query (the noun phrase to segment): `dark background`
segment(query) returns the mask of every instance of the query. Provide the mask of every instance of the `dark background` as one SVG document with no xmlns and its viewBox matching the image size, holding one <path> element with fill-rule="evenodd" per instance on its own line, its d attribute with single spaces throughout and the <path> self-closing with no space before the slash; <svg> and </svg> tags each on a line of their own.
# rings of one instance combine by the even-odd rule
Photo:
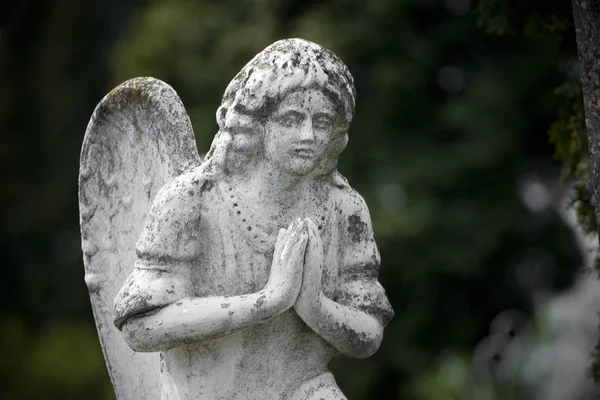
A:
<svg viewBox="0 0 600 400">
<path fill-rule="evenodd" d="M 351 399 L 460 400 L 526 399 L 529 388 L 520 382 L 518 368 L 509 379 L 493 377 L 503 357 L 491 355 L 487 371 L 494 379 L 485 380 L 471 362 L 477 345 L 488 335 L 490 322 L 501 312 L 514 309 L 505 334 L 515 336 L 521 332 L 521 318 L 536 322 L 536 298 L 567 290 L 581 270 L 582 258 L 571 231 L 556 214 L 565 193 L 557 181 L 561 165 L 554 160 L 547 134 L 565 100 L 556 90 L 576 75 L 573 27 L 562 26 L 561 35 L 520 24 L 527 35 L 492 35 L 477 25 L 484 8 L 467 0 L 339 1 L 254 0 L 250 1 L 134 0 L 43 1 L 25 0 L 0 5 L 0 264 L 0 399 L 114 399 L 96 333 L 83 276 L 78 220 L 77 182 L 79 153 L 86 126 L 96 104 L 112 87 L 135 76 L 154 76 L 171 84 L 181 97 L 192 119 L 200 152 L 206 152 L 217 127 L 214 116 L 227 83 L 251 57 L 272 42 L 285 37 L 302 37 L 330 48 L 346 62 L 355 78 L 358 100 L 348 148 L 341 156 L 339 169 L 368 202 L 382 259 L 381 280 L 396 311 L 378 354 L 366 360 L 337 359 L 332 365 L 340 386 Z"/>
</svg>

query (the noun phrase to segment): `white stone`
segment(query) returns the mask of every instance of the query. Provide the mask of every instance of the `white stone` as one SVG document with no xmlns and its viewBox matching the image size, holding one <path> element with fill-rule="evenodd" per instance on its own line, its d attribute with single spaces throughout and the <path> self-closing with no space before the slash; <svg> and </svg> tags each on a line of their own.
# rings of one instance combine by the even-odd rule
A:
<svg viewBox="0 0 600 400">
<path fill-rule="evenodd" d="M 337 160 L 349 140 L 347 133 L 354 110 L 355 94 L 352 77 L 343 62 L 331 52 L 311 42 L 293 38 L 274 43 L 252 59 L 230 83 L 217 113 L 219 130 L 203 163 L 198 156 L 189 120 L 178 97 L 168 85 L 151 78 L 139 78 L 120 85 L 100 103 L 89 124 L 82 152 L 80 182 L 81 224 L 86 273 L 101 342 L 119 400 L 149 399 L 178 400 L 223 399 L 345 399 L 326 365 L 338 354 L 356 358 L 368 357 L 380 347 L 384 327 L 394 314 L 377 277 L 380 262 L 366 203 L 336 170 Z"/>
</svg>

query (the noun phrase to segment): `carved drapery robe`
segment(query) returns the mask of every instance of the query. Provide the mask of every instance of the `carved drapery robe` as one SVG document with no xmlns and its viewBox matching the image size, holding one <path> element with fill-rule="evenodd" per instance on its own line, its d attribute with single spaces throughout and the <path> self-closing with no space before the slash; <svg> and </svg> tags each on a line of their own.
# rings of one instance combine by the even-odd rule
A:
<svg viewBox="0 0 600 400">
<path fill-rule="evenodd" d="M 135 268 L 115 300 L 115 322 L 119 327 L 129 318 L 175 303 L 184 298 L 220 296 L 237 296 L 256 292 L 264 288 L 269 276 L 277 232 L 269 232 L 254 223 L 256 216 L 249 215 L 226 178 L 208 179 L 195 170 L 180 176 L 162 188 L 155 200 L 137 247 L 137 259 Z M 161 352 L 162 400 L 216 399 L 304 399 L 317 389 L 344 399 L 326 365 L 339 352 L 305 324 L 292 308 L 263 323 L 237 330 L 228 335 L 182 345 Z M 324 251 L 322 290 L 327 297 L 339 303 L 359 309 L 380 319 L 384 325 L 391 319 L 393 312 L 382 287 L 377 280 L 380 259 L 373 236 L 369 214 L 363 199 L 350 187 L 339 187 L 324 181 L 312 183 L 318 187 L 319 216 L 309 215 L 319 227 Z M 226 309 L 229 305 L 225 300 L 221 306 Z"/>
</svg>

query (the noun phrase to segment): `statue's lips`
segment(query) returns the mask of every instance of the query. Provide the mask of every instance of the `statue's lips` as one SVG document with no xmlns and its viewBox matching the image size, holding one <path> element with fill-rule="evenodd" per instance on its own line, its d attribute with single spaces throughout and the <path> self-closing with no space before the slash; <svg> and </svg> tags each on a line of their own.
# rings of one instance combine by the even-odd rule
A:
<svg viewBox="0 0 600 400">
<path fill-rule="evenodd" d="M 306 158 L 310 158 L 314 157 L 315 153 L 315 152 L 313 149 L 309 148 L 297 148 L 295 149 L 294 150 L 294 154 L 300 157 Z"/>
</svg>

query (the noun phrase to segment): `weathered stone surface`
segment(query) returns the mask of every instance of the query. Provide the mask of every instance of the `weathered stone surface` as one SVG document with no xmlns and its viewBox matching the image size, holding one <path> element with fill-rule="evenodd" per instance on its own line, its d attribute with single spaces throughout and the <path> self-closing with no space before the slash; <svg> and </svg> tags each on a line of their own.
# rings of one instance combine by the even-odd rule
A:
<svg viewBox="0 0 600 400">
<path fill-rule="evenodd" d="M 100 339 L 113 385 L 119 399 L 160 399 L 159 355 L 133 352 L 127 345 L 113 323 L 113 300 L 127 277 L 133 270 L 136 258 L 135 245 L 142 230 L 144 221 L 156 194 L 163 185 L 187 169 L 200 164 L 191 126 L 183 105 L 172 88 L 163 82 L 150 78 L 138 78 L 126 82 L 113 90 L 98 105 L 87 128 L 81 154 L 79 189 L 80 219 L 85 270 L 85 280 L 89 290 Z"/>
<path fill-rule="evenodd" d="M 157 398 L 160 391 L 164 400 L 237 399 L 345 399 L 326 366 L 338 354 L 359 358 L 371 356 L 380 345 L 384 327 L 394 314 L 377 277 L 380 262 L 366 204 L 336 170 L 337 159 L 347 144 L 347 132 L 354 110 L 355 93 L 352 78 L 344 64 L 334 54 L 313 43 L 297 39 L 275 42 L 249 62 L 229 85 L 217 113 L 219 129 L 204 163 L 199 163 L 187 117 L 177 96 L 148 96 L 156 100 L 154 108 L 148 107 L 147 90 L 118 102 L 111 102 L 111 94 L 100 104 L 90 123 L 82 155 L 81 202 L 86 269 L 99 330 L 119 399 Z M 126 372 L 122 369 L 129 358 L 158 366 L 158 359 L 136 359 L 145 352 L 160 353 L 160 382 L 153 368 Z M 152 127 L 151 139 L 139 139 L 138 128 Z M 122 332 L 122 339 L 106 323 L 110 317 Z M 128 389 L 129 381 L 142 382 L 135 392 Z M 119 286 L 112 313 L 109 296 L 114 294 Z M 124 352 L 123 339 L 136 353 Z M 152 189 L 165 184 L 155 197 Z"/>
</svg>

